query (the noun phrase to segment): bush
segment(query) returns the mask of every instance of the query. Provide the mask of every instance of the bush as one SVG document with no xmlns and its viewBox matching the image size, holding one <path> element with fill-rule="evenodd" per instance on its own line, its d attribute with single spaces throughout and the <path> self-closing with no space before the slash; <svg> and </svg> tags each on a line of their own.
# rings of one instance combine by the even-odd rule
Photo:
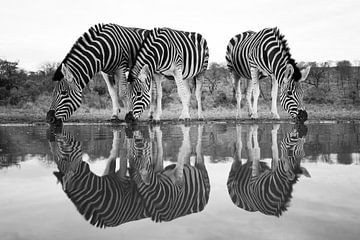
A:
<svg viewBox="0 0 360 240">
<path fill-rule="evenodd" d="M 304 101 L 307 103 L 317 103 L 321 104 L 328 103 L 332 104 L 336 101 L 335 100 L 331 95 L 331 92 L 327 89 L 321 87 L 317 88 L 313 87 L 314 88 L 310 88 L 306 93 L 304 97 Z"/>
<path fill-rule="evenodd" d="M 213 107 L 228 105 L 229 103 L 229 102 L 225 93 L 224 92 L 220 92 L 216 95 L 215 100 L 215 106 Z"/>
</svg>

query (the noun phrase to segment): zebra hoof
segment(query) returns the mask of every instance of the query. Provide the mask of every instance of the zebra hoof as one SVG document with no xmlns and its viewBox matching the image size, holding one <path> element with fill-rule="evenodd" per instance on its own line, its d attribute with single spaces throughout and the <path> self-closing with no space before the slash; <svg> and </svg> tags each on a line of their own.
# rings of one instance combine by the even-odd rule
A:
<svg viewBox="0 0 360 240">
<path fill-rule="evenodd" d="M 206 120 L 202 117 L 201 117 L 197 119 L 199 120 L 197 121 L 201 121 L 202 122 Z"/>
<path fill-rule="evenodd" d="M 252 119 L 258 119 L 258 115 L 256 114 L 249 114 L 249 117 Z"/>
<path fill-rule="evenodd" d="M 273 119 L 280 119 L 280 118 L 279 114 L 271 113 L 273 114 L 271 114 Z"/>
<path fill-rule="evenodd" d="M 189 118 L 180 118 L 179 120 L 182 122 L 189 122 L 192 120 Z"/>
</svg>

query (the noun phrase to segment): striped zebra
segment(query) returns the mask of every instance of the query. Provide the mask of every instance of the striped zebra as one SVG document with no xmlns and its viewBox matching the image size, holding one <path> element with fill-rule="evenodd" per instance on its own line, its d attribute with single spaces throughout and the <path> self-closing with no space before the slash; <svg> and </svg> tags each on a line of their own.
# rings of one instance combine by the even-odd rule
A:
<svg viewBox="0 0 360 240">
<path fill-rule="evenodd" d="M 300 83 L 306 79 L 310 70 L 310 65 L 302 70 L 291 56 L 287 42 L 280 33 L 278 28 L 267 28 L 258 32 L 248 31 L 237 35 L 230 40 L 226 52 L 226 60 L 228 68 L 232 74 L 236 90 L 237 104 L 237 116 L 240 117 L 240 106 L 241 98 L 240 77 L 248 80 L 246 97 L 249 108 L 249 116 L 252 118 L 257 118 L 257 104 L 260 91 L 259 84 L 259 80 L 265 77 L 270 76 L 272 80 L 272 88 L 271 93 L 272 101 L 271 112 L 274 118 L 280 118 L 277 109 L 277 100 L 278 86 L 280 86 L 280 104 L 297 122 L 302 123 L 307 120 L 307 114 L 303 102 L 303 91 Z M 251 101 L 253 97 L 253 104 Z"/>
<path fill-rule="evenodd" d="M 256 131 L 256 127 L 251 126 L 248 136 L 247 146 L 248 158 L 247 162 L 243 164 L 241 160 L 241 155 L 237 154 L 242 151 L 235 148 L 234 160 L 228 178 L 227 185 L 230 197 L 235 205 L 247 211 L 253 212 L 258 211 L 266 215 L 270 215 L 279 217 L 284 211 L 286 211 L 292 197 L 293 185 L 297 182 L 300 175 L 302 174 L 307 177 L 311 177 L 306 169 L 300 166 L 301 160 L 305 155 L 303 147 L 305 141 L 306 127 L 303 125 L 288 132 L 281 142 L 281 156 L 279 160 L 278 156 L 277 139 L 277 134 L 279 127 L 277 123 L 272 130 L 272 140 L 273 160 L 270 168 L 263 162 L 260 161 L 260 153 L 253 155 L 253 150 L 257 143 L 251 143 L 257 141 Z"/>
<path fill-rule="evenodd" d="M 138 51 L 144 39 L 149 31 L 144 29 L 123 27 L 115 24 L 97 24 L 91 28 L 78 39 L 55 72 L 53 80 L 59 82 L 54 89 L 50 109 L 47 114 L 46 120 L 50 123 L 60 123 L 68 119 L 75 110 L 80 106 L 82 99 L 82 90 L 86 86 L 96 73 L 100 72 L 106 82 L 112 101 L 112 120 L 118 120 L 118 114 L 120 111 L 119 98 L 123 101 L 126 112 L 128 109 L 128 85 L 125 75 L 134 62 Z M 108 75 L 114 75 L 114 80 L 110 80 Z"/>
<path fill-rule="evenodd" d="M 156 156 L 148 153 L 148 151 L 140 151 L 134 157 L 132 162 L 137 167 L 131 167 L 135 170 L 133 179 L 134 178 L 140 194 L 143 198 L 146 210 L 151 219 L 156 222 L 169 221 L 190 214 L 202 211 L 207 203 L 209 198 L 210 188 L 210 184 L 202 153 L 202 143 L 201 139 L 203 126 L 199 126 L 198 131 L 198 142 L 196 148 L 196 158 L 194 166 L 190 165 L 191 144 L 190 143 L 190 127 L 181 126 L 184 137 L 182 144 L 179 150 L 177 163 L 169 165 L 162 169 L 163 160 L 162 157 L 162 146 L 158 146 L 158 153 Z M 145 149 L 149 149 L 151 144 L 144 139 L 136 142 Z M 161 137 L 161 132 L 159 126 L 157 126 L 156 135 Z M 161 145 L 161 140 L 156 142 Z"/>
<path fill-rule="evenodd" d="M 133 182 L 130 177 L 126 175 L 127 169 L 127 165 L 126 158 L 120 160 L 120 169 L 115 172 L 115 161 L 118 157 L 119 153 L 120 139 L 120 131 L 114 131 L 112 147 L 109 158 L 103 161 L 108 161 L 108 166 L 104 176 L 99 176 L 93 173 L 90 169 L 90 165 L 83 160 L 82 144 L 69 134 L 64 131 L 49 138 L 50 148 L 59 171 L 53 173 L 62 185 L 63 190 L 76 207 L 80 214 L 93 225 L 101 228 L 117 226 L 128 222 L 142 219 L 147 217 L 142 199 L 137 190 L 136 186 Z"/>
<path fill-rule="evenodd" d="M 149 34 L 145 40 L 140 50 L 135 63 L 129 73 L 128 81 L 131 82 L 130 99 L 132 106 L 132 110 L 126 115 L 125 120 L 131 122 L 139 118 L 143 111 L 151 102 L 150 90 L 151 86 L 151 81 L 155 73 L 157 73 L 175 79 L 179 96 L 181 100 L 183 108 L 179 119 L 190 119 L 189 109 L 190 97 L 189 80 L 192 78 L 196 86 L 195 93 L 198 105 L 198 118 L 203 120 L 201 100 L 201 88 L 204 77 L 203 75 L 208 65 L 209 52 L 206 40 L 199 33 L 179 31 L 168 28 L 155 28 Z M 161 105 L 156 106 L 158 110 L 155 116 L 155 120 L 160 120 L 161 112 Z"/>
</svg>

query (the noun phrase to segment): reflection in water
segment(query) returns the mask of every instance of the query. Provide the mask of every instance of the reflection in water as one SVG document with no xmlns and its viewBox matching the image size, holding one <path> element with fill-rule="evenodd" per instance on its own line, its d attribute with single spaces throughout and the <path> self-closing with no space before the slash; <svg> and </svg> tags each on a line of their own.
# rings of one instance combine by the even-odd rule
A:
<svg viewBox="0 0 360 240">
<path fill-rule="evenodd" d="M 91 172 L 89 156 L 82 153 L 82 144 L 67 132 L 48 134 L 50 148 L 59 171 L 54 173 L 62 185 L 64 191 L 74 204 L 80 213 L 93 225 L 100 227 L 117 226 L 124 223 L 149 217 L 155 221 L 170 221 L 176 218 L 203 210 L 209 199 L 210 185 L 204 162 L 202 150 L 202 138 L 203 126 L 198 126 L 198 139 L 196 147 L 195 165 L 190 164 L 191 147 L 190 138 L 190 127 L 181 126 L 183 141 L 178 153 L 177 162 L 164 168 L 163 161 L 162 131 L 157 127 L 134 130 L 127 128 L 126 133 L 125 143 L 121 143 L 120 130 L 113 130 L 113 136 L 112 147 L 108 158 L 103 160 L 105 167 L 101 175 Z M 125 144 L 124 152 L 120 152 L 120 144 Z M 116 164 L 120 160 L 120 168 L 116 171 Z M 130 168 L 126 169 L 128 163 Z"/>
<path fill-rule="evenodd" d="M 202 139 L 203 126 L 198 126 L 198 139 L 196 149 L 195 165 L 190 164 L 191 147 L 190 140 L 190 127 L 180 126 L 183 134 L 183 140 L 180 148 L 176 164 L 172 164 L 164 168 L 162 165 L 163 159 L 162 154 L 162 150 L 158 152 L 157 156 L 150 156 L 151 151 L 148 150 L 151 146 L 141 134 L 136 134 L 134 148 L 138 151 L 134 154 L 134 158 L 130 160 L 135 169 L 134 179 L 141 195 L 144 199 L 145 207 L 152 219 L 157 222 L 166 221 L 170 221 L 176 218 L 201 211 L 203 210 L 209 199 L 210 185 L 208 175 L 205 166 L 202 151 Z M 160 126 L 156 126 L 155 131 L 158 141 L 158 146 L 161 150 L 161 134 Z"/>
<path fill-rule="evenodd" d="M 111 227 L 147 217 L 141 196 L 137 192 L 136 187 L 128 176 L 126 176 L 126 163 L 125 159 L 120 159 L 120 169 L 115 172 L 115 162 L 119 154 L 119 130 L 113 131 L 113 143 L 109 158 L 104 160 L 107 166 L 103 176 L 100 177 L 91 172 L 88 163 L 82 160 L 83 156 L 81 143 L 65 132 L 56 136 L 50 144 L 54 159 L 58 167 L 59 171 L 54 173 L 62 185 L 64 191 L 74 204 L 80 213 L 93 225 L 100 227 Z"/>
<path fill-rule="evenodd" d="M 241 125 L 237 126 L 237 140 L 234 153 L 234 160 L 229 175 L 227 184 L 230 197 L 235 205 L 247 211 L 253 212 L 258 211 L 266 215 L 280 216 L 282 212 L 286 211 L 292 196 L 293 186 L 297 181 L 301 174 L 310 177 L 306 169 L 300 166 L 301 161 L 305 155 L 303 148 L 307 131 L 306 126 L 302 125 L 294 127 L 291 131 L 287 133 L 281 142 L 281 155 L 279 159 L 278 154 L 277 135 L 280 124 L 275 124 L 271 132 L 272 140 L 272 155 L 271 168 L 264 162 L 260 161 L 260 148 L 258 142 L 258 125 L 251 125 L 248 132 L 247 137 L 246 150 L 248 157 L 246 162 L 242 164 L 241 157 L 241 150 L 242 146 L 241 137 Z"/>
</svg>

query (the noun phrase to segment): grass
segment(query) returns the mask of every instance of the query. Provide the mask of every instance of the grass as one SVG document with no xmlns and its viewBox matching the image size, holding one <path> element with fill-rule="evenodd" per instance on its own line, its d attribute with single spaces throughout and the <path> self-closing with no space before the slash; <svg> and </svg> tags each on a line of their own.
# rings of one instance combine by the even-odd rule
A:
<svg viewBox="0 0 360 240">
<path fill-rule="evenodd" d="M 307 110 L 309 117 L 309 121 L 332 120 L 342 121 L 343 120 L 349 121 L 353 120 L 360 121 L 360 107 L 352 105 L 337 105 L 318 104 L 314 105 L 306 105 Z M 33 104 L 27 104 L 22 108 L 0 106 L 0 123 L 45 123 L 45 118 L 47 109 L 43 107 L 38 107 Z M 68 121 L 71 122 L 82 122 L 91 123 L 108 122 L 111 116 L 111 109 L 98 109 L 81 106 Z M 232 106 L 228 107 L 220 107 L 204 110 L 204 114 L 205 120 L 236 120 L 236 108 Z M 180 114 L 182 107 L 180 104 L 172 104 L 163 110 L 162 120 L 177 120 Z M 259 105 L 259 121 L 267 121 L 272 120 L 269 106 L 261 104 L 263 105 Z M 278 106 L 278 110 L 282 121 L 290 121 L 290 116 Z M 237 120 L 250 120 L 247 113 L 247 108 L 242 108 L 241 118 Z M 197 119 L 197 109 L 191 109 L 191 115 L 192 119 Z M 145 111 L 140 120 L 147 120 L 148 116 L 148 111 Z M 125 112 L 120 113 L 120 119 L 124 119 Z"/>
</svg>

